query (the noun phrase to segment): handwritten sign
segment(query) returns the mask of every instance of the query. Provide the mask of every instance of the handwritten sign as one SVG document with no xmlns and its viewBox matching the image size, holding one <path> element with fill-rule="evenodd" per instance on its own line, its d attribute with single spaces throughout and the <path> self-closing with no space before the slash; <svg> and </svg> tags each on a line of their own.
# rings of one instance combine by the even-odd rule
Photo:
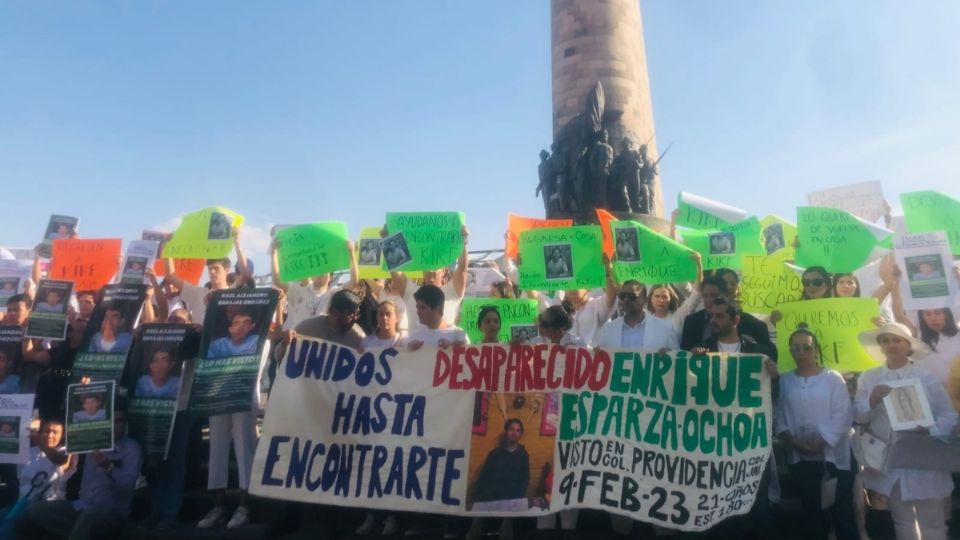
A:
<svg viewBox="0 0 960 540">
<path fill-rule="evenodd" d="M 875 367 L 879 364 L 879 360 L 872 358 L 859 342 L 858 337 L 861 332 L 875 328 L 873 319 L 879 316 L 879 306 L 876 299 L 872 298 L 831 298 L 799 301 L 781 304 L 776 308 L 782 313 L 782 319 L 776 324 L 779 369 L 783 371 L 796 368 L 789 349 L 789 336 L 803 323 L 816 335 L 820 348 L 820 358 L 823 366 L 842 372 L 859 372 Z"/>
<path fill-rule="evenodd" d="M 692 256 L 693 250 L 635 221 L 612 221 L 610 225 L 614 246 L 614 271 L 617 281 L 621 283 L 628 280 L 636 280 L 649 286 L 660 284 L 695 280 L 697 276 L 697 265 Z"/>
<path fill-rule="evenodd" d="M 740 286 L 740 302 L 743 310 L 750 313 L 770 313 L 783 303 L 800 301 L 803 291 L 800 274 L 793 270 L 785 263 L 789 254 L 782 250 L 770 255 L 749 255 L 743 257 L 742 276 Z"/>
<path fill-rule="evenodd" d="M 544 219 L 521 216 L 514 214 L 508 214 L 508 221 L 507 236 L 505 250 L 506 257 L 515 259 L 518 253 L 518 245 L 520 233 L 526 230 L 548 227 L 561 227 L 574 225 L 572 219 Z"/>
<path fill-rule="evenodd" d="M 522 232 L 520 236 L 520 246 L 519 285 L 521 289 L 540 290 L 554 290 L 587 289 L 604 286 L 605 280 L 605 272 L 602 260 L 602 234 L 599 226 L 581 226 L 535 229 Z"/>
<path fill-rule="evenodd" d="M 386 225 L 391 236 L 400 234 L 405 243 L 409 260 L 395 269 L 401 271 L 415 270 L 430 271 L 449 266 L 456 262 L 462 252 L 464 244 L 461 229 L 465 221 L 464 214 L 457 212 L 433 212 L 429 213 L 387 213 L 386 218 Z M 389 259 L 386 267 L 391 267 Z M 389 258 L 391 254 L 385 254 Z"/>
<path fill-rule="evenodd" d="M 901 198 L 908 230 L 911 233 L 932 232 L 941 230 L 946 232 L 952 254 L 960 257 L 960 200 L 935 191 L 919 191 L 901 194 Z"/>
<path fill-rule="evenodd" d="M 50 279 L 73 281 L 77 291 L 88 290 L 95 290 L 108 283 L 117 272 L 121 251 L 121 239 L 77 239 L 73 240 L 54 240 L 52 246 L 52 261 L 49 271 Z"/>
<path fill-rule="evenodd" d="M 163 247 L 163 258 L 192 258 L 215 259 L 229 256 L 233 249 L 234 241 L 231 228 L 240 226 L 244 220 L 243 216 L 230 210 L 219 207 L 212 207 L 183 215 L 180 225 Z"/>
<path fill-rule="evenodd" d="M 350 268 L 351 262 L 351 254 L 346 246 L 348 237 L 345 222 L 324 222 L 299 225 L 278 231 L 276 237 L 279 243 L 278 258 L 280 273 L 280 280 L 285 283 Z"/>
<path fill-rule="evenodd" d="M 815 207 L 798 207 L 797 212 L 797 234 L 800 245 L 796 253 L 796 262 L 800 267 L 822 266 L 832 273 L 852 272 L 886 252 L 882 250 L 881 241 L 888 241 L 893 232 L 871 224 L 844 211 L 835 209 Z"/>
</svg>

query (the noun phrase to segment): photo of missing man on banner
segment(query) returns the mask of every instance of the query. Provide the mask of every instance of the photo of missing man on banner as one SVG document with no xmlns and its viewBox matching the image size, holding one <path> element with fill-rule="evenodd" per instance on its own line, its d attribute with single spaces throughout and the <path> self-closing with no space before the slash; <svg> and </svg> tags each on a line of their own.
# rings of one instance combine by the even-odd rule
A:
<svg viewBox="0 0 960 540">
<path fill-rule="evenodd" d="M 616 230 L 616 257 L 619 262 L 640 262 L 641 260 L 637 232 L 636 228 L 622 228 Z"/>
<path fill-rule="evenodd" d="M 218 314 L 215 331 L 211 337 L 205 358 L 209 359 L 258 354 L 258 344 L 262 341 L 261 337 L 266 331 L 272 316 L 272 311 L 269 305 L 259 306 L 243 306 L 229 304 L 217 306 Z"/>
<path fill-rule="evenodd" d="M 70 290 L 51 284 L 46 284 L 38 288 L 36 298 L 40 300 L 34 307 L 34 311 L 44 313 L 66 313 L 67 304 L 64 300 Z"/>
<path fill-rule="evenodd" d="M 140 375 L 137 380 L 133 397 L 140 398 L 159 398 L 176 399 L 179 393 L 180 381 L 181 363 L 177 357 L 178 349 L 177 345 L 167 346 L 156 344 L 152 350 L 147 350 L 143 355 L 140 367 Z"/>
<path fill-rule="evenodd" d="M 118 354 L 124 354 L 128 352 L 132 342 L 133 328 L 138 318 L 142 303 L 135 299 L 114 299 L 99 305 L 92 316 L 87 328 L 96 328 L 98 330 L 89 337 L 89 341 L 80 350 L 91 353 Z"/>
<path fill-rule="evenodd" d="M 552 468 L 553 454 L 556 435 L 543 435 L 540 429 L 548 394 L 510 394 L 477 392 L 477 401 L 484 400 L 490 404 L 484 408 L 488 427 L 483 433 L 473 432 L 471 439 L 470 461 L 468 472 L 469 481 L 466 504 L 467 509 L 474 512 L 494 512 L 542 513 L 548 510 L 549 491 L 547 477 Z"/>
<path fill-rule="evenodd" d="M 14 416 L 4 416 L 0 418 L 0 454 L 17 454 L 19 450 L 20 424 L 20 417 Z"/>
<path fill-rule="evenodd" d="M 122 273 L 122 279 L 134 281 L 142 279 L 145 274 L 148 261 L 146 257 L 132 256 L 126 257 L 126 259 Z"/>
<path fill-rule="evenodd" d="M 233 224 L 233 218 L 221 212 L 214 212 L 211 214 L 208 231 L 208 240 L 225 240 L 230 238 L 231 231 Z"/>
<path fill-rule="evenodd" d="M 107 420 L 107 412 L 104 406 L 104 394 L 101 392 L 91 392 L 89 393 L 77 394 L 75 397 L 76 401 L 74 407 L 72 407 L 72 422 L 78 423 Z"/>
<path fill-rule="evenodd" d="M 770 255 L 777 251 L 785 247 L 785 241 L 783 227 L 782 223 L 774 223 L 763 229 L 764 244 L 765 246 L 767 255 Z"/>
</svg>

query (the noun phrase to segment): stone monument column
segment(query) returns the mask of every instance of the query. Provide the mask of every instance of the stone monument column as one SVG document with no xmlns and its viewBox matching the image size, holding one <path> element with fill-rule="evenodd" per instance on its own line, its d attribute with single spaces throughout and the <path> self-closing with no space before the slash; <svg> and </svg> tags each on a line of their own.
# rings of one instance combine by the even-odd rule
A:
<svg viewBox="0 0 960 540">
<path fill-rule="evenodd" d="M 553 129 L 555 138 L 569 120 L 584 110 L 585 97 L 599 80 L 606 98 L 602 124 L 609 134 L 609 145 L 618 150 L 623 136 L 629 134 L 637 147 L 646 143 L 650 160 L 656 160 L 658 156 L 640 11 L 638 0 L 551 0 Z M 652 215 L 664 217 L 660 179 L 658 174 L 653 183 Z"/>
</svg>

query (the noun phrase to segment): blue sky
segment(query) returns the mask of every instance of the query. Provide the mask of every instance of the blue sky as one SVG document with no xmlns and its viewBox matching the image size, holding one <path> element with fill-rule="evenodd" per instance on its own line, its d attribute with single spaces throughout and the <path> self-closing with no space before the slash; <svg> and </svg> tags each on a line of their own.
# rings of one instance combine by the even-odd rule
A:
<svg viewBox="0 0 960 540">
<path fill-rule="evenodd" d="M 172 225 L 175 216 L 210 205 L 223 205 L 247 216 L 246 242 L 258 262 L 263 262 L 269 224 L 345 219 L 351 232 L 380 223 L 390 210 L 463 210 L 473 231 L 471 247 L 500 247 L 507 211 L 540 216 L 543 206 L 534 196 L 538 152 L 551 138 L 549 2 L 545 1 L 421 2 L 0 2 L 0 183 L 6 204 L 0 216 L 0 246 L 31 246 L 38 241 L 50 213 L 79 215 L 83 237 L 138 237 L 140 229 Z M 676 140 L 661 168 L 668 210 L 681 189 L 746 208 L 752 213 L 792 216 L 807 191 L 865 180 L 881 180 L 890 199 L 903 190 L 938 189 L 959 197 L 960 161 L 960 33 L 960 2 L 782 2 L 645 0 L 642 5 L 656 125 L 661 148 Z"/>
</svg>

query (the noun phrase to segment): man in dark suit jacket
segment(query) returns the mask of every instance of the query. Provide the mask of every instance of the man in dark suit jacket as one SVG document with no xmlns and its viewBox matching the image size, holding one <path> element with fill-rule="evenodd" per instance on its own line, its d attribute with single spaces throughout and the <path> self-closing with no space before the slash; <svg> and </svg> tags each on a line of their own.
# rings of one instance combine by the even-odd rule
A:
<svg viewBox="0 0 960 540">
<path fill-rule="evenodd" d="M 709 325 L 710 317 L 708 311 L 715 299 L 728 296 L 727 284 L 723 279 L 716 276 L 712 276 L 704 279 L 700 287 L 703 301 L 705 308 L 689 315 L 684 320 L 680 344 L 682 350 L 691 350 L 695 347 L 702 345 L 711 334 Z M 749 314 L 741 313 L 737 327 L 738 334 L 742 336 L 748 336 L 756 342 L 770 347 L 774 352 L 772 358 L 776 358 L 775 348 L 770 339 L 769 330 L 764 322 Z"/>
<path fill-rule="evenodd" d="M 762 343 L 748 335 L 739 333 L 738 328 L 742 321 L 742 315 L 738 304 L 721 296 L 713 300 L 709 309 L 710 320 L 709 324 L 712 334 L 699 345 L 690 348 L 695 356 L 711 352 L 762 354 L 769 356 L 764 362 L 764 369 L 771 377 L 771 395 L 768 399 L 772 402 L 779 393 L 778 374 L 775 361 L 777 350 L 772 344 Z M 771 454 L 761 478 L 755 501 L 748 514 L 735 516 L 725 520 L 710 530 L 705 537 L 709 539 L 746 538 L 749 531 L 753 531 L 757 538 L 775 538 L 773 517 L 768 494 L 771 472 L 770 463 L 774 458 Z"/>
</svg>

